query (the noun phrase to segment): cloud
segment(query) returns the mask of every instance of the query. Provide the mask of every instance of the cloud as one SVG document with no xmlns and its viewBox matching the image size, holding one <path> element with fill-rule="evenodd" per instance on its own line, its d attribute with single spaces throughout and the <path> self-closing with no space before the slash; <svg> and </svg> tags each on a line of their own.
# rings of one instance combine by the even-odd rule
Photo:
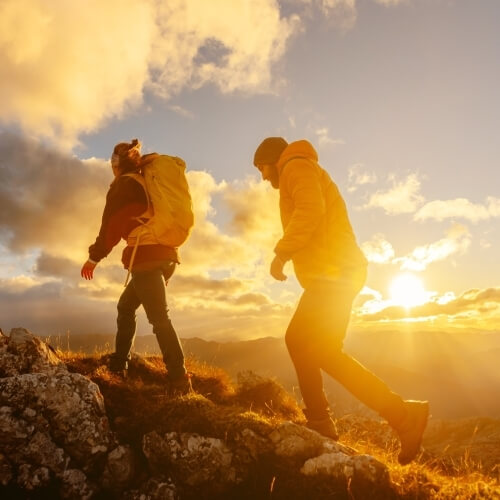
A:
<svg viewBox="0 0 500 500">
<path fill-rule="evenodd" d="M 364 165 L 358 163 L 353 165 L 348 168 L 348 191 L 353 192 L 357 190 L 359 186 L 376 183 L 377 177 L 375 173 L 364 170 Z"/>
<path fill-rule="evenodd" d="M 0 6 L 0 92 L 2 96 L 0 122 L 14 124 L 29 134 L 48 138 L 71 147 L 80 133 L 94 131 L 113 118 L 119 118 L 141 104 L 146 89 L 168 99 L 185 88 L 196 88 L 212 82 L 223 92 L 241 91 L 255 93 L 268 92 L 273 89 L 272 67 L 283 56 L 289 39 L 299 28 L 299 18 L 295 15 L 285 18 L 280 17 L 279 6 L 275 0 L 249 0 L 237 2 L 230 0 L 192 0 L 188 1 L 136 0 L 81 1 L 3 0 Z"/>
<path fill-rule="evenodd" d="M 378 191 L 371 196 L 367 204 L 362 207 L 366 209 L 373 208 L 382 208 L 389 215 L 394 215 L 414 212 L 423 201 L 425 199 L 420 194 L 420 182 L 416 174 L 410 174 L 405 181 L 398 182 L 393 178 L 389 179 L 392 181 L 392 188 L 385 191 Z"/>
<path fill-rule="evenodd" d="M 485 204 L 475 204 L 464 198 L 459 198 L 451 200 L 437 200 L 427 203 L 416 212 L 414 216 L 414 220 L 421 221 L 431 219 L 441 221 L 450 218 L 462 218 L 475 223 L 482 220 L 486 220 L 495 217 L 500 217 L 500 198 L 491 197 L 487 197 Z"/>
<path fill-rule="evenodd" d="M 112 177 L 108 163 L 101 160 L 92 160 L 82 161 L 69 155 L 47 148 L 35 141 L 21 138 L 13 134 L 5 133 L 0 135 L 0 155 L 2 168 L 0 170 L 0 198 L 2 202 L 2 209 L 0 213 L 0 235 L 10 250 L 20 253 L 26 252 L 33 248 L 50 248 L 50 254 L 57 256 L 65 256 L 71 252 L 79 261 L 85 256 L 88 245 L 92 242 L 99 227 L 100 217 L 104 204 L 104 197 Z"/>
<path fill-rule="evenodd" d="M 348 31 L 355 25 L 357 18 L 356 0 L 320 0 L 319 2 L 322 12 L 328 17 L 333 20 L 338 27 L 343 31 Z"/>
<path fill-rule="evenodd" d="M 407 3 L 410 1 L 408 0 L 374 0 L 375 3 L 383 5 L 387 7 L 400 5 L 401 4 Z"/>
<path fill-rule="evenodd" d="M 394 249 L 390 243 L 385 238 L 383 234 L 378 233 L 373 236 L 371 240 L 365 242 L 360 246 L 369 262 L 380 264 L 392 262 L 395 255 Z"/>
<path fill-rule="evenodd" d="M 323 128 L 316 129 L 315 133 L 318 139 L 318 143 L 320 147 L 331 145 L 342 145 L 346 143 L 343 139 L 333 139 L 329 134 L 329 129 L 326 127 L 321 127 Z"/>
<path fill-rule="evenodd" d="M 41 0 L 4 0 L 0 7 L 0 91 L 3 97 L 0 118 L 4 122 L 17 124 L 28 133 L 51 138 L 59 142 L 72 143 L 78 133 L 91 131 L 113 117 L 119 117 L 131 106 L 141 102 L 144 83 L 148 77 L 148 59 L 155 31 L 154 14 L 150 3 L 133 0 L 100 2 L 96 0 L 70 2 L 60 1 L 45 2 Z"/>
<path fill-rule="evenodd" d="M 393 263 L 400 263 L 402 270 L 422 271 L 431 263 L 443 260 L 456 253 L 463 253 L 469 248 L 471 241 L 471 237 L 466 227 L 456 224 L 448 231 L 447 237 L 436 242 L 415 248 L 410 254 L 404 257 L 394 259 Z"/>
<path fill-rule="evenodd" d="M 361 247 L 369 262 L 380 264 L 398 264 L 401 270 L 419 271 L 423 271 L 433 262 L 444 260 L 454 254 L 466 252 L 471 244 L 471 235 L 466 227 L 455 223 L 447 232 L 446 237 L 430 244 L 418 246 L 407 255 L 402 257 L 396 257 L 394 248 L 390 242 L 386 240 L 384 235 L 380 233 L 375 234 L 370 240 L 362 243 Z"/>
<path fill-rule="evenodd" d="M 284 54 L 289 37 L 297 30 L 299 18 L 295 16 L 285 19 L 281 18 L 278 3 L 272 0 L 252 0 L 237 2 L 230 0 L 214 0 L 210 2 L 203 0 L 193 0 L 189 2 L 176 0 L 168 2 L 157 2 L 157 20 L 159 31 L 151 58 L 152 76 L 151 86 L 161 95 L 168 96 L 179 91 L 187 84 L 196 88 L 208 83 L 214 83 L 224 92 L 232 92 L 238 90 L 249 92 L 265 92 L 271 89 L 271 68 Z"/>
<path fill-rule="evenodd" d="M 120 263 L 121 243 L 96 268 L 94 281 L 85 281 L 80 276 L 80 268 L 98 231 L 106 193 L 112 177 L 108 162 L 96 159 L 82 161 L 31 140 L 23 139 L 13 134 L 1 134 L 0 139 L 0 196 L 2 203 L 0 214 L 0 248 L 2 262 L 8 263 L 7 273 L 2 266 L 0 277 L 0 316 L 3 328 L 21 325 L 46 334 L 59 330 L 110 332 L 114 329 L 116 302 L 122 291 L 126 273 Z M 279 291 L 288 291 L 288 295 L 278 298 L 268 271 L 274 245 L 281 234 L 277 192 L 253 177 L 238 181 L 218 182 L 206 171 L 188 171 L 195 212 L 195 224 L 190 240 L 180 249 L 182 262 L 167 287 L 168 300 L 177 321 L 192 334 L 238 336 L 282 334 L 297 294 L 293 282 L 280 286 Z M 24 254 L 30 257 L 18 263 L 18 278 L 8 278 L 14 257 Z M 143 317 L 141 329 L 147 332 L 149 328 Z M 223 217 L 218 217 L 217 207 L 223 207 Z"/>
<path fill-rule="evenodd" d="M 280 237 L 282 232 L 279 213 L 279 205 L 278 192 L 272 188 L 267 182 L 256 181 L 255 178 L 249 177 L 245 180 L 232 182 L 222 194 L 225 205 L 231 215 L 229 230 L 251 244 L 257 242 L 261 248 L 273 248 Z"/>
<path fill-rule="evenodd" d="M 458 297 L 447 297 L 447 301 L 440 301 L 438 296 L 428 303 L 408 309 L 400 306 L 389 306 L 375 313 L 369 313 L 362 316 L 363 320 L 368 321 L 394 321 L 409 318 L 414 319 L 431 318 L 440 316 L 444 316 L 451 320 L 455 319 L 463 323 L 467 319 L 477 322 L 479 318 L 485 322 L 490 319 L 498 321 L 500 314 L 500 288 L 477 289 L 472 289 L 465 292 Z"/>
</svg>

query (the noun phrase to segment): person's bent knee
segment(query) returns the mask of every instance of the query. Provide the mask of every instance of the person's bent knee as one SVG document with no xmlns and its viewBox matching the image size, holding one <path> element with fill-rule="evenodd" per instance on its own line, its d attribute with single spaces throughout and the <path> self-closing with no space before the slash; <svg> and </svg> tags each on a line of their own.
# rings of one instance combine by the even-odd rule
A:
<svg viewBox="0 0 500 500">
<path fill-rule="evenodd" d="M 287 347 L 288 351 L 293 358 L 295 354 L 299 354 L 304 351 L 307 347 L 307 343 L 303 332 L 299 332 L 293 329 L 289 328 L 285 335 L 285 343 Z"/>
<path fill-rule="evenodd" d="M 136 312 L 136 310 L 129 307 L 125 304 L 119 302 L 117 305 L 118 318 L 119 317 L 135 318 Z"/>
</svg>

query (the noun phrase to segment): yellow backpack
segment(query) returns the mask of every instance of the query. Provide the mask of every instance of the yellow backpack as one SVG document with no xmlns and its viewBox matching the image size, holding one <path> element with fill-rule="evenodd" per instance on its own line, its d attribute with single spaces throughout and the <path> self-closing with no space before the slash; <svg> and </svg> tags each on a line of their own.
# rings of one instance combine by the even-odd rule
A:
<svg viewBox="0 0 500 500">
<path fill-rule="evenodd" d="M 194 224 L 194 218 L 192 200 L 185 172 L 186 167 L 185 163 L 181 158 L 153 153 L 144 157 L 141 165 L 142 175 L 137 173 L 124 174 L 133 178 L 143 186 L 148 202 L 148 210 L 136 219 L 142 222 L 140 226 L 134 228 L 128 236 L 127 245 L 135 247 L 131 259 L 129 267 L 131 270 L 138 245 L 160 244 L 172 247 L 178 247 L 186 241 Z"/>
</svg>

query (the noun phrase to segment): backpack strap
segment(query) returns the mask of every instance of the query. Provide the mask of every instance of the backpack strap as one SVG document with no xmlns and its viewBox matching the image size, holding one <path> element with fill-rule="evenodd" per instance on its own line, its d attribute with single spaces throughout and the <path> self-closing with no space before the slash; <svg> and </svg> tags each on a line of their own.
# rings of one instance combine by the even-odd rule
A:
<svg viewBox="0 0 500 500">
<path fill-rule="evenodd" d="M 141 225 L 141 229 L 137 235 L 136 240 L 129 263 L 127 276 L 124 285 L 126 287 L 130 278 L 132 268 L 135 258 L 139 243 L 140 237 L 143 231 L 143 227 L 146 223 L 144 214 L 133 219 L 138 221 Z M 147 202 L 147 209 L 146 213 L 151 214 L 151 204 L 144 177 L 140 174 L 136 173 L 128 173 L 126 174 L 122 174 L 123 176 L 130 177 L 137 181 L 143 188 L 146 196 Z"/>
<path fill-rule="evenodd" d="M 136 173 L 129 173 L 125 174 L 122 174 L 122 176 L 127 177 L 133 178 L 135 180 L 143 187 L 147 201 L 147 213 L 152 213 L 151 207 L 151 203 L 149 194 L 147 190 L 146 183 L 144 178 L 142 174 Z M 141 216 L 134 218 L 143 224 L 142 220 L 144 217 L 144 215 Z"/>
</svg>

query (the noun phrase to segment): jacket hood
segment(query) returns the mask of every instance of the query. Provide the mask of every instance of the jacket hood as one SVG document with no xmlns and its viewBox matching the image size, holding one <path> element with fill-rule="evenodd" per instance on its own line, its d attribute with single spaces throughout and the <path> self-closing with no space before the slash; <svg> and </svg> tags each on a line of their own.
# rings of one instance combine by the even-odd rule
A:
<svg viewBox="0 0 500 500">
<path fill-rule="evenodd" d="M 282 153 L 279 160 L 277 164 L 278 171 L 280 172 L 285 164 L 290 160 L 296 157 L 305 158 L 318 162 L 318 156 L 316 151 L 310 142 L 306 140 L 299 140 L 289 144 Z"/>
</svg>

